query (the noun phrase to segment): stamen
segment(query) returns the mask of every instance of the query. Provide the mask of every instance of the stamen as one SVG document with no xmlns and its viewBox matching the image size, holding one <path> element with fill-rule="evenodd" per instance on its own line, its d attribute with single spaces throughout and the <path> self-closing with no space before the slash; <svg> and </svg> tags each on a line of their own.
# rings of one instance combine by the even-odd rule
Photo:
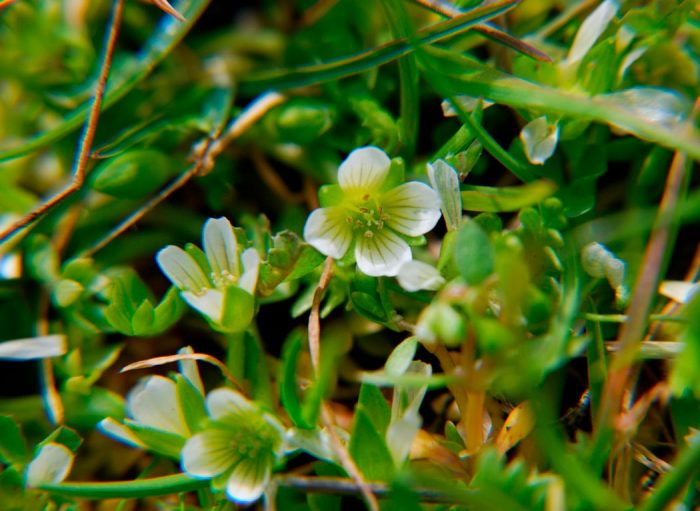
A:
<svg viewBox="0 0 700 511">
<path fill-rule="evenodd" d="M 368 238 L 372 238 L 374 235 L 374 233 L 372 231 L 368 230 L 364 232 L 364 237 Z"/>
</svg>

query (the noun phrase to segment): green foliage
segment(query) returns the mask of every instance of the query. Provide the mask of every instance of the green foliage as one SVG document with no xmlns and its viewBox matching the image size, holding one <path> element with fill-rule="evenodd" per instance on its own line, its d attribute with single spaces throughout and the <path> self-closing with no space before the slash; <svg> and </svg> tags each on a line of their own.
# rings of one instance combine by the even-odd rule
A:
<svg viewBox="0 0 700 511">
<path fill-rule="evenodd" d="M 330 511 L 356 507 L 363 496 L 355 468 L 372 487 L 380 509 L 582 510 L 587 509 L 691 509 L 697 499 L 700 408 L 700 300 L 692 223 L 699 219 L 700 196 L 691 172 L 700 155 L 697 113 L 700 21 L 696 0 L 646 2 L 525 0 L 467 1 L 372 0 L 259 2 L 251 6 L 201 0 L 166 3 L 126 0 L 99 116 L 90 114 L 116 2 L 0 1 L 0 323 L 0 508 L 9 510 L 78 509 L 84 499 L 134 499 L 119 506 L 215 511 L 264 499 L 282 509 Z M 146 407 L 139 407 L 139 378 L 164 373 L 179 364 Z M 26 489 L 28 466 L 54 445 L 54 466 L 34 465 L 42 482 Z M 71 181 L 76 168 L 85 174 L 79 190 L 32 214 Z M 66 452 L 75 460 L 74 474 L 62 474 Z M 46 339 L 61 341 L 60 353 L 46 352 Z"/>
</svg>

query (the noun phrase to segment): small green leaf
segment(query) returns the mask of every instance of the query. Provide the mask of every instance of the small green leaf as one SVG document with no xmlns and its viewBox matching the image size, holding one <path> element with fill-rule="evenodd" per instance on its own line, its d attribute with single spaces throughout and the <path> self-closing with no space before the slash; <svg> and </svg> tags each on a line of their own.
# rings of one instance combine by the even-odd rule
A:
<svg viewBox="0 0 700 511">
<path fill-rule="evenodd" d="M 28 453 L 25 441 L 19 426 L 10 416 L 0 415 L 0 462 L 6 464 L 22 463 L 28 458 Z"/>
<path fill-rule="evenodd" d="M 179 460 L 180 456 L 180 452 L 184 446 L 186 439 L 176 434 L 142 425 L 126 419 L 125 423 L 139 439 L 151 449 L 158 453 L 173 459 Z"/>
<path fill-rule="evenodd" d="M 556 186 L 550 181 L 541 180 L 515 187 L 493 187 L 470 185 L 462 186 L 462 203 L 465 210 L 484 212 L 509 212 L 516 211 L 525 207 L 539 203 L 554 193 Z"/>
<path fill-rule="evenodd" d="M 475 285 L 480 283 L 493 272 L 494 266 L 494 252 L 489 237 L 479 225 L 472 220 L 463 224 L 458 232 L 455 247 L 455 252 L 454 256 L 457 267 L 460 274 L 469 285 Z"/>
<path fill-rule="evenodd" d="M 353 306 L 357 312 L 371 320 L 381 322 L 385 322 L 387 318 L 386 318 L 384 310 L 376 299 L 372 295 L 363 292 L 355 291 L 350 296 Z"/>
<path fill-rule="evenodd" d="M 389 481 L 393 478 L 395 471 L 393 460 L 382 434 L 379 432 L 366 411 L 362 409 L 357 409 L 355 415 L 349 447 L 349 452 L 366 479 L 373 481 Z"/>
<path fill-rule="evenodd" d="M 323 263 L 325 259 L 325 257 L 311 246 L 305 245 L 302 249 L 301 253 L 295 263 L 293 269 L 286 278 L 287 281 L 301 278 L 311 272 Z"/>
<path fill-rule="evenodd" d="M 377 432 L 384 438 L 391 418 L 391 412 L 386 400 L 377 386 L 367 383 L 363 383 L 360 390 L 356 411 L 360 409 L 367 413 L 367 417 L 371 420 L 374 425 Z"/>
<path fill-rule="evenodd" d="M 389 375 L 399 375 L 404 374 L 412 362 L 416 352 L 418 343 L 417 339 L 414 337 L 409 337 L 400 343 L 392 352 L 387 359 L 384 370 Z"/>
<path fill-rule="evenodd" d="M 153 327 L 153 335 L 161 333 L 165 331 L 173 325 L 182 315 L 185 309 L 185 305 L 179 295 L 179 291 L 176 287 L 171 286 L 160 303 L 155 307 L 155 317 Z"/>
<path fill-rule="evenodd" d="M 251 294 L 235 286 L 228 286 L 225 290 L 221 320 L 219 324 L 223 331 L 230 332 L 242 332 L 249 326 L 254 316 L 255 310 L 255 299 Z"/>
<path fill-rule="evenodd" d="M 177 387 L 178 402 L 190 431 L 194 433 L 199 431 L 203 422 L 207 418 L 207 414 L 204 397 L 187 378 L 180 374 L 176 374 L 174 377 Z"/>
<path fill-rule="evenodd" d="M 296 330 L 290 334 L 285 343 L 282 352 L 279 383 L 280 399 L 284 408 L 295 426 L 304 429 L 309 429 L 313 428 L 313 423 L 309 423 L 304 417 L 298 393 L 298 388 L 296 375 L 298 358 L 302 347 L 303 337 L 300 330 Z"/>
<path fill-rule="evenodd" d="M 62 279 L 57 285 L 53 291 L 52 296 L 54 303 L 58 306 L 64 308 L 69 306 L 76 302 L 80 297 L 84 290 L 83 286 L 80 283 L 70 279 Z"/>
<path fill-rule="evenodd" d="M 138 306 L 131 319 L 132 330 L 134 336 L 152 335 L 155 316 L 154 309 L 150 301 L 145 300 Z"/>
</svg>

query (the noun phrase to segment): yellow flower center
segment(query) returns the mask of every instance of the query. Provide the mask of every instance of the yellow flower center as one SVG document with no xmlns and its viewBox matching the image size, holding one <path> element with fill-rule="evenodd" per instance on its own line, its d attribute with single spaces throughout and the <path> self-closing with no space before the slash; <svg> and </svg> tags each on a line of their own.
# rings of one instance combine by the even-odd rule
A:
<svg viewBox="0 0 700 511">
<path fill-rule="evenodd" d="M 369 194 L 364 194 L 359 198 L 349 203 L 347 210 L 346 222 L 351 226 L 353 230 L 365 237 L 370 238 L 383 229 L 389 217 L 384 211 L 377 196 L 373 197 Z"/>
</svg>

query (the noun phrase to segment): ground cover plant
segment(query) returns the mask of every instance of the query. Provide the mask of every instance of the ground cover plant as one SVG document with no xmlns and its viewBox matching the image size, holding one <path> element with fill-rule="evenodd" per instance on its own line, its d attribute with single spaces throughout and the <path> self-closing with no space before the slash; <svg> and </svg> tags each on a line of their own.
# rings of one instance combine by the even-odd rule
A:
<svg viewBox="0 0 700 511">
<path fill-rule="evenodd" d="M 199 0 L 0 0 L 0 510 L 221 510 L 241 508 L 330 511 L 343 509 L 588 510 L 688 510 L 700 508 L 700 251 L 697 233 L 700 197 L 693 169 L 700 156 L 697 97 L 700 62 L 700 6 L 693 0 L 289 0 L 242 2 Z"/>
</svg>

